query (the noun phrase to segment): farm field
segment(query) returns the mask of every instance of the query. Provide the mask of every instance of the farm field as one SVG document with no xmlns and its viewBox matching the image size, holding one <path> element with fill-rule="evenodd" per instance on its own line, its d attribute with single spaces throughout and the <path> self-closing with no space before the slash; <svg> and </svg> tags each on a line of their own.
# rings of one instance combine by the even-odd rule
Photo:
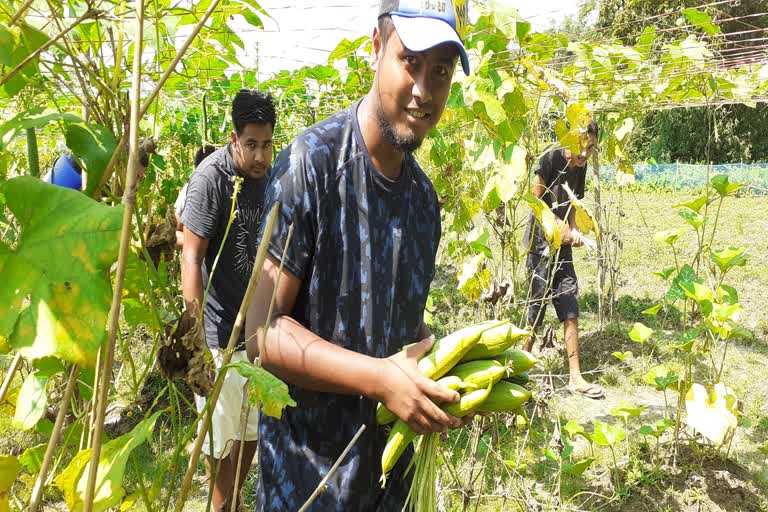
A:
<svg viewBox="0 0 768 512">
<path fill-rule="evenodd" d="M 420 2 L 343 3 L 236 0 L 2 0 L 0 12 L 0 511 L 152 512 L 228 510 L 292 509 L 312 511 L 370 506 L 406 512 L 553 511 L 768 512 L 768 119 L 768 7 L 762 2 L 671 0 L 597 0 L 569 6 L 488 0 Z M 259 451 L 248 473 L 234 451 L 209 468 L 206 454 L 237 438 L 236 448 Z M 559 304 L 560 323 L 551 303 L 538 331 L 528 310 L 539 294 Z M 408 49 L 409 37 L 440 38 L 421 50 Z M 573 250 L 573 270 L 560 259 Z M 231 489 L 241 483 L 240 503 Z"/>
</svg>

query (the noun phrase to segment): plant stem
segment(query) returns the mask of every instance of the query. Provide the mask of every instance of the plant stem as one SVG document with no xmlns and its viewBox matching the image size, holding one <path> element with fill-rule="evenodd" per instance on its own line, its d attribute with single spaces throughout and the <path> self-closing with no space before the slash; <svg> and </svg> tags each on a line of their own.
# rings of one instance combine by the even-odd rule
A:
<svg viewBox="0 0 768 512">
<path fill-rule="evenodd" d="M 348 453 L 358 440 L 366 428 L 366 424 L 362 424 L 355 435 L 336 461 L 329 471 L 320 482 L 307 501 L 302 506 L 299 510 L 299 512 L 305 512 L 317 497 L 325 486 L 327 482 L 337 469 Z"/>
<path fill-rule="evenodd" d="M 104 348 L 104 358 L 99 388 L 94 390 L 96 401 L 96 412 L 91 457 L 84 501 L 84 512 L 92 512 L 94 504 L 95 487 L 101 451 L 106 405 L 110 387 L 115 345 L 119 320 L 123 286 L 131 237 L 132 215 L 136 200 L 135 192 L 138 172 L 140 166 L 139 143 L 141 59 L 142 52 L 144 0 L 136 0 L 136 30 L 134 40 L 134 53 L 130 132 L 130 147 L 126 185 L 123 197 L 124 208 L 118 261 L 109 320 L 109 332 L 107 342 Z"/>
<path fill-rule="evenodd" d="M 143 117 L 149 109 L 158 94 L 184 55 L 186 51 L 197 36 L 202 28 L 221 1 L 222 0 L 213 0 L 208 8 L 176 54 L 174 58 L 156 84 L 149 96 L 144 102 L 141 108 L 140 117 Z M 126 134 L 123 134 L 111 158 L 106 167 L 99 183 L 94 190 L 91 196 L 98 199 L 101 190 L 111 177 L 118 159 L 128 140 Z"/>
<path fill-rule="evenodd" d="M 3 383 L 1 388 L 0 386 L 0 403 L 3 403 L 8 390 L 13 380 L 15 374 L 19 368 L 21 361 L 21 353 L 17 352 L 14 357 L 8 370 L 6 374 Z"/>
<path fill-rule="evenodd" d="M 73 393 L 79 372 L 79 367 L 73 364 L 63 396 L 60 402 L 59 409 L 52 433 L 44 456 L 40 471 L 36 480 L 32 493 L 28 510 L 30 512 L 35 512 L 42 497 L 42 492 L 44 488 L 48 473 L 61 432 L 64 420 L 67 413 L 70 399 Z"/>
</svg>

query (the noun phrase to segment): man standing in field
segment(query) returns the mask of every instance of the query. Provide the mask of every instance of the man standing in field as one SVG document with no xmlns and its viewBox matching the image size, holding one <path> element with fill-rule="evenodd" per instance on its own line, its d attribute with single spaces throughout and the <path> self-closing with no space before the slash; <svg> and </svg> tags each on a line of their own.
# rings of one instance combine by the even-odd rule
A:
<svg viewBox="0 0 768 512">
<path fill-rule="evenodd" d="M 559 320 L 563 323 L 566 349 L 568 357 L 570 378 L 569 390 L 594 399 L 604 398 L 605 392 L 599 385 L 589 383 L 581 376 L 578 347 L 578 319 L 579 315 L 577 278 L 573 263 L 572 247 L 581 247 L 588 240 L 576 229 L 574 209 L 570 205 L 569 196 L 564 188 L 566 184 L 579 199 L 584 197 L 587 161 L 594 151 L 598 138 L 598 125 L 592 121 L 580 141 L 581 151 L 578 155 L 565 148 L 554 148 L 542 156 L 535 171 L 533 194 L 544 201 L 557 217 L 562 229 L 562 243 L 559 253 L 550 258 L 549 246 L 539 226 L 531 214 L 524 238 L 524 242 L 529 251 L 526 264 L 530 275 L 530 300 L 527 314 L 528 324 L 537 330 L 541 325 L 546 309 L 546 300 L 551 299 Z M 530 337 L 524 349 L 531 351 L 535 337 Z"/>
<path fill-rule="evenodd" d="M 232 104 L 233 129 L 230 144 L 214 152 L 197 167 L 188 184 L 185 203 L 181 216 L 183 224 L 182 275 L 183 295 L 187 306 L 203 313 L 205 338 L 219 367 L 251 274 L 258 242 L 257 236 L 263 211 L 266 176 L 272 161 L 272 138 L 276 120 L 275 108 L 270 94 L 244 89 L 237 93 Z M 213 488 L 213 506 L 216 511 L 229 510 L 229 500 L 240 494 L 233 492 L 236 465 L 241 441 L 245 443 L 239 481 L 242 486 L 255 453 L 258 427 L 255 413 L 250 415 L 244 436 L 241 440 L 240 415 L 245 379 L 232 369 L 225 377 L 212 419 L 213 452 L 207 439 L 202 450 L 208 457 L 208 471 L 217 470 Z M 232 357 L 233 362 L 247 358 L 242 334 Z M 195 397 L 198 411 L 205 406 L 205 397 Z M 235 201 L 234 218 L 228 229 L 233 200 Z M 236 187 L 240 190 L 233 199 Z"/>
<path fill-rule="evenodd" d="M 434 268 L 441 231 L 439 206 L 434 188 L 412 155 L 440 118 L 445 107 L 457 61 L 468 74 L 468 59 L 460 36 L 467 24 L 464 1 L 382 1 L 378 23 L 372 35 L 374 82 L 365 98 L 304 132 L 276 158 L 264 210 L 279 202 L 279 213 L 265 265 L 248 314 L 246 327 L 249 357 L 259 356 L 263 365 L 288 383 L 297 408 L 286 408 L 280 421 L 260 414 L 259 473 L 256 511 L 299 510 L 361 426 L 367 428 L 310 508 L 319 511 L 385 511 L 402 509 L 410 483 L 403 473 L 409 457 L 403 457 L 392 472 L 386 489 L 380 488 L 381 458 L 387 433 L 375 423 L 376 401 L 381 401 L 416 432 L 441 432 L 462 422 L 444 413 L 435 403 L 458 400 L 458 394 L 427 379 L 417 371 L 416 360 L 434 343 L 422 319 Z M 267 337 L 262 331 L 278 274 L 275 306 Z M 402 346 L 422 339 L 405 354 L 398 352 Z M 285 249 L 285 267 L 280 271 L 280 261 Z M 288 241 L 289 225 L 295 229 Z"/>
</svg>

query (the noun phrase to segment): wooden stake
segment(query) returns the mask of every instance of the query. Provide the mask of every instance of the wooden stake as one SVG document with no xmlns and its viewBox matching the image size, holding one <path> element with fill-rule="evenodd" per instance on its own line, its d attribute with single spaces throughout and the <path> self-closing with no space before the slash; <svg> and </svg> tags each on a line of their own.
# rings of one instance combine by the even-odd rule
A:
<svg viewBox="0 0 768 512">
<path fill-rule="evenodd" d="M 139 142 L 141 60 L 143 36 L 144 8 L 144 0 L 136 0 L 136 31 L 134 39 L 134 52 L 130 132 L 130 147 L 126 185 L 123 197 L 124 214 L 122 224 L 118 263 L 109 320 L 109 327 L 107 343 L 103 351 L 104 357 L 98 389 L 94 389 L 96 412 L 92 444 L 91 460 L 87 467 L 88 477 L 84 502 L 84 512 L 92 512 L 95 493 L 95 486 L 101 452 L 106 405 L 109 393 L 114 356 L 114 351 L 119 319 L 123 285 L 131 237 L 133 210 L 136 202 L 135 193 L 138 172 L 140 164 Z"/>
<path fill-rule="evenodd" d="M 37 508 L 42 497 L 42 493 L 47 479 L 47 474 L 51 464 L 56 447 L 57 447 L 64 420 L 69 409 L 69 402 L 73 393 L 79 372 L 79 368 L 76 364 L 71 367 L 70 375 L 65 390 L 64 394 L 61 400 L 56 420 L 36 482 L 32 492 L 31 499 L 28 512 L 36 512 Z"/>
<path fill-rule="evenodd" d="M 4 400 L 6 395 L 14 376 L 18 369 L 20 365 L 21 361 L 21 353 L 17 352 L 13 359 L 6 375 L 3 382 L 2 387 L 0 387 L 0 405 Z"/>
</svg>

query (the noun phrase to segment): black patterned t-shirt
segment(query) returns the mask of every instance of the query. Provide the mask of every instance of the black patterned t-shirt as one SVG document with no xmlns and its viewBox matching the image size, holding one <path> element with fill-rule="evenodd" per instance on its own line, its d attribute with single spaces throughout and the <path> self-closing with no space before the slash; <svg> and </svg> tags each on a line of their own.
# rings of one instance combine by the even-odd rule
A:
<svg viewBox="0 0 768 512">
<path fill-rule="evenodd" d="M 291 316 L 320 337 L 345 348 L 377 358 L 387 357 L 417 338 L 435 266 L 435 258 L 441 233 L 439 206 L 434 188 L 411 154 L 405 157 L 400 178 L 392 182 L 375 170 L 362 138 L 356 114 L 359 103 L 306 130 L 277 157 L 265 200 L 265 212 L 280 201 L 279 217 L 269 248 L 271 256 L 281 259 L 290 224 L 295 226 L 286 254 L 285 267 L 302 282 Z M 290 385 L 290 393 L 299 405 L 285 410 L 281 421 L 261 415 L 260 424 L 258 510 L 296 510 L 304 503 L 363 423 L 366 430 L 310 509 L 317 511 L 350 511 L 401 510 L 411 480 L 402 477 L 408 455 L 395 467 L 384 491 L 380 487 L 380 460 L 386 440 L 386 430 L 375 423 L 375 402 L 363 397 L 316 392 Z"/>
<path fill-rule="evenodd" d="M 204 323 L 207 344 L 213 348 L 226 348 L 238 312 L 250 278 L 258 245 L 257 237 L 263 210 L 264 195 L 267 179 L 243 179 L 236 200 L 234 218 L 212 277 L 204 310 Z M 193 173 L 187 186 L 185 205 L 181 214 L 181 219 L 185 226 L 197 235 L 210 241 L 202 266 L 204 293 L 208 284 L 214 262 L 225 235 L 232 208 L 232 199 L 237 172 L 231 153 L 231 145 L 227 144 L 207 157 Z M 244 333 L 241 332 L 236 350 L 244 350 Z"/>
</svg>

